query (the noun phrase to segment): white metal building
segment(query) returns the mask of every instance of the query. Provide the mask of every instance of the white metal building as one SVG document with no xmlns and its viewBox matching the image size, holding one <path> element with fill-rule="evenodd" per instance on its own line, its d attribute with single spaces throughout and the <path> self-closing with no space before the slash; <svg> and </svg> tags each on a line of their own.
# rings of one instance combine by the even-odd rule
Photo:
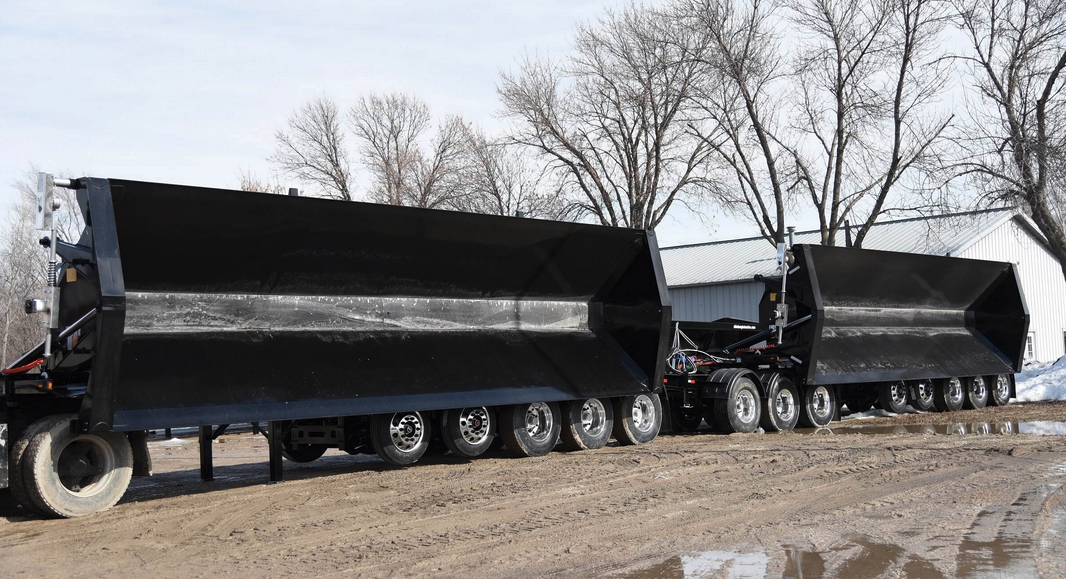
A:
<svg viewBox="0 0 1066 579">
<path fill-rule="evenodd" d="M 1045 239 L 1026 216 L 1014 209 L 993 209 L 981 211 L 883 222 L 873 226 L 863 244 L 868 249 L 921 253 L 1010 262 L 1017 265 L 1031 320 L 1025 357 L 1032 361 L 1053 361 L 1064 355 L 1066 348 L 1066 286 L 1059 263 L 1047 248 Z M 763 285 L 752 280 L 756 274 L 770 275 L 774 273 L 776 249 L 762 237 L 662 248 L 662 260 L 673 304 L 674 318 L 679 320 L 710 321 L 725 317 L 755 320 L 758 315 L 758 304 L 763 294 Z M 821 242 L 817 230 L 795 233 L 795 242 L 813 244 Z"/>
</svg>

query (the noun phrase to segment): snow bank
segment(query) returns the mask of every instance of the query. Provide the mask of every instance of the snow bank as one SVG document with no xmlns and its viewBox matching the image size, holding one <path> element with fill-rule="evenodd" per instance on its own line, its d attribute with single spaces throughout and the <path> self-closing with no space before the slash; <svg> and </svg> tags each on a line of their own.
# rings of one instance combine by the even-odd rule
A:
<svg viewBox="0 0 1066 579">
<path fill-rule="evenodd" d="M 1021 373 L 1016 376 L 1017 399 L 1021 401 L 1066 400 L 1066 356 L 1053 363 L 1036 363 L 1026 365 Z"/>
</svg>

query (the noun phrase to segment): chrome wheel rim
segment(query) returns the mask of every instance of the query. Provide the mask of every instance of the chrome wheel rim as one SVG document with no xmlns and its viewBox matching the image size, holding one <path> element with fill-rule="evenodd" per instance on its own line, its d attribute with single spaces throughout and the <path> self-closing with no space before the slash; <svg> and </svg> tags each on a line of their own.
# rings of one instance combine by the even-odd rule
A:
<svg viewBox="0 0 1066 579">
<path fill-rule="evenodd" d="M 946 396 L 952 403 L 959 402 L 963 399 L 964 391 L 960 379 L 956 378 L 952 378 L 948 381 Z"/>
<path fill-rule="evenodd" d="M 996 396 L 1001 401 L 1009 399 L 1010 389 L 1009 379 L 1004 375 L 999 375 L 996 380 L 995 389 Z"/>
<path fill-rule="evenodd" d="M 65 490 L 78 496 L 91 496 L 105 489 L 114 475 L 115 461 L 114 454 L 109 444 L 98 436 L 84 435 L 71 440 L 60 452 L 56 465 L 56 475 Z"/>
<path fill-rule="evenodd" d="M 984 400 L 987 396 L 987 388 L 984 379 L 981 377 L 976 377 L 971 380 L 971 388 L 970 388 L 972 396 L 977 400 Z"/>
<path fill-rule="evenodd" d="M 890 396 L 895 406 L 901 406 L 905 405 L 907 400 L 906 385 L 902 382 L 895 382 L 890 385 Z"/>
<path fill-rule="evenodd" d="M 811 396 L 811 409 L 813 414 L 821 418 L 831 414 L 832 410 L 831 408 L 829 391 L 824 385 L 816 387 Z"/>
<path fill-rule="evenodd" d="M 755 399 L 751 392 L 747 390 L 742 390 L 737 394 L 735 402 L 735 412 L 737 416 L 742 422 L 747 423 L 751 422 L 755 416 Z"/>
<path fill-rule="evenodd" d="M 635 397 L 631 410 L 632 423 L 637 430 L 641 432 L 647 432 L 651 430 L 655 423 L 656 418 L 654 405 L 650 397 L 644 393 Z"/>
<path fill-rule="evenodd" d="M 531 439 L 537 442 L 542 442 L 548 439 L 552 430 L 554 423 L 554 418 L 550 407 L 545 403 L 540 402 L 530 404 L 525 415 L 526 430 Z"/>
<path fill-rule="evenodd" d="M 782 421 L 787 422 L 791 420 L 796 411 L 796 407 L 795 400 L 790 390 L 780 390 L 775 398 L 775 410 L 778 416 Z"/>
<path fill-rule="evenodd" d="M 588 399 L 583 403 L 580 414 L 581 425 L 584 431 L 590 436 L 595 437 L 601 436 L 606 427 L 606 411 L 602 402 L 598 399 Z"/>
<path fill-rule="evenodd" d="M 927 380 L 923 380 L 918 382 L 915 388 L 916 397 L 923 403 L 931 403 L 934 395 L 932 384 Z"/>
<path fill-rule="evenodd" d="M 490 435 L 490 419 L 488 410 L 484 407 L 477 407 L 475 408 L 465 408 L 460 412 L 459 421 L 459 428 L 464 440 L 472 445 L 477 445 L 483 443 Z"/>
<path fill-rule="evenodd" d="M 396 449 L 402 452 L 410 452 L 416 449 L 423 440 L 424 432 L 424 426 L 421 414 L 417 412 L 399 413 L 394 414 L 390 423 L 390 436 Z"/>
</svg>

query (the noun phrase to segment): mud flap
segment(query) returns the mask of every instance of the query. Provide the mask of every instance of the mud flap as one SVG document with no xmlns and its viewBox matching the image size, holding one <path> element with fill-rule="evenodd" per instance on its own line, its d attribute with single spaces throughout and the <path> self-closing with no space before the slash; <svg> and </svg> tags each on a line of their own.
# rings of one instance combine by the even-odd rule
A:
<svg viewBox="0 0 1066 579">
<path fill-rule="evenodd" d="M 147 444 L 147 432 L 142 430 L 129 432 L 128 437 L 132 447 L 134 459 L 133 472 L 133 476 L 142 477 L 148 477 L 152 476 L 152 463 L 150 453 Z"/>
</svg>

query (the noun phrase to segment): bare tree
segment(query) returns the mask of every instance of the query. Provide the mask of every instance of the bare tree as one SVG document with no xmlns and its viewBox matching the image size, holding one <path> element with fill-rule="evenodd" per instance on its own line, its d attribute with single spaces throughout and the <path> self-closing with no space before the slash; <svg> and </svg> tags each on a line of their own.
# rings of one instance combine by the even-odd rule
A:
<svg viewBox="0 0 1066 579">
<path fill-rule="evenodd" d="M 260 192 L 275 194 L 286 194 L 286 187 L 276 180 L 263 179 L 251 171 L 241 170 L 239 174 L 239 189 L 243 191 Z"/>
<path fill-rule="evenodd" d="M 553 179 L 543 171 L 531 165 L 522 149 L 509 145 L 502 139 L 492 139 L 481 129 L 469 126 L 464 131 L 463 160 L 459 174 L 459 180 L 462 184 L 461 194 L 455 196 L 448 204 L 449 208 L 467 212 L 554 219 L 562 217 L 564 213 L 560 190 Z"/>
<path fill-rule="evenodd" d="M 1062 167 L 1066 160 L 1066 101 L 1062 74 L 1066 64 L 1066 0 L 957 0 L 955 4 L 959 26 L 969 39 L 969 49 L 958 57 L 970 64 L 974 86 L 981 99 L 971 111 L 971 120 L 966 133 L 957 140 L 967 157 L 956 165 L 961 176 L 973 177 L 983 188 L 986 201 L 1021 204 L 1048 240 L 1049 248 L 1059 260 L 1066 277 L 1066 237 L 1059 200 L 1063 194 L 1052 187 L 1062 184 Z"/>
<path fill-rule="evenodd" d="M 775 134 L 779 129 L 781 98 L 775 97 L 784 87 L 783 56 L 774 27 L 775 7 L 760 0 L 679 0 L 671 11 L 683 28 L 706 39 L 707 50 L 692 55 L 704 73 L 693 96 L 695 104 L 712 122 L 698 134 L 722 165 L 723 171 L 714 189 L 718 200 L 735 213 L 748 216 L 759 228 L 761 235 L 773 243 L 784 242 L 786 210 L 788 192 L 784 177 L 788 156 Z"/>
<path fill-rule="evenodd" d="M 396 205 L 409 205 L 432 208 L 437 207 L 454 196 L 454 177 L 462 143 L 463 123 L 458 117 L 450 117 L 441 122 L 436 134 L 429 144 L 429 155 L 423 152 L 421 144 L 426 140 L 432 121 L 428 106 L 420 98 L 400 93 L 393 93 L 384 96 L 372 95 L 362 97 L 349 111 L 350 126 L 360 143 L 360 155 L 372 178 L 371 198 L 378 202 Z"/>
<path fill-rule="evenodd" d="M 344 140 L 344 132 L 340 114 L 335 103 L 329 97 L 321 96 L 310 101 L 290 117 L 287 123 L 288 130 L 278 130 L 275 135 L 277 149 L 271 159 L 278 167 L 304 181 L 316 184 L 324 197 L 349 201 L 353 198 L 350 178 L 350 166 Z"/>
<path fill-rule="evenodd" d="M 807 195 L 818 213 L 823 244 L 835 245 L 838 233 L 849 217 L 860 219 L 854 245 L 859 246 L 884 210 L 890 194 L 899 190 L 908 171 L 933 167 L 937 158 L 937 148 L 953 116 L 928 111 L 946 85 L 946 69 L 936 66 L 947 12 L 940 0 L 791 0 L 790 20 L 808 40 L 799 51 L 795 76 L 798 120 L 793 126 L 800 139 L 786 147 L 795 162 L 793 183 Z M 809 148 L 802 145 L 804 141 L 815 144 Z"/>
<path fill-rule="evenodd" d="M 16 200 L 6 216 L 0 236 L 0 289 L 3 293 L 0 303 L 0 365 L 5 366 L 43 339 L 42 317 L 26 315 L 22 307 L 27 298 L 42 297 L 45 283 L 47 255 L 38 242 L 42 234 L 35 230 L 36 190 L 37 181 L 36 170 L 30 170 L 25 177 L 12 183 L 17 195 Z M 76 243 L 84 226 L 73 191 L 57 188 L 55 193 L 62 204 L 54 216 L 59 238 Z"/>
<path fill-rule="evenodd" d="M 562 62 L 527 57 L 516 74 L 503 74 L 498 90 L 505 116 L 514 122 L 509 141 L 538 151 L 565 188 L 573 193 L 574 208 L 605 225 L 654 229 L 675 203 L 705 190 L 705 168 L 711 151 L 690 127 L 701 122 L 690 98 L 701 71 L 692 54 L 703 50 L 698 38 L 649 8 L 631 5 L 619 12 L 608 12 L 597 25 L 579 27 L 574 38 L 575 52 Z"/>
</svg>

